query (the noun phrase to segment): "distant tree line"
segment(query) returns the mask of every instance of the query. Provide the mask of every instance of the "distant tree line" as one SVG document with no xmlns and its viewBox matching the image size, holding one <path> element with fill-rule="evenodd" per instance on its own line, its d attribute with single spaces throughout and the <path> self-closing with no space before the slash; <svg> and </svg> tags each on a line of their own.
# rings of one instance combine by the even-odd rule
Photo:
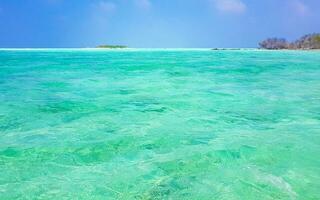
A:
<svg viewBox="0 0 320 200">
<path fill-rule="evenodd" d="M 289 42 L 285 39 L 281 38 L 270 38 L 263 41 L 259 43 L 260 48 L 265 49 L 320 49 L 320 33 L 314 33 L 312 34 L 308 34 L 293 42 Z"/>
</svg>

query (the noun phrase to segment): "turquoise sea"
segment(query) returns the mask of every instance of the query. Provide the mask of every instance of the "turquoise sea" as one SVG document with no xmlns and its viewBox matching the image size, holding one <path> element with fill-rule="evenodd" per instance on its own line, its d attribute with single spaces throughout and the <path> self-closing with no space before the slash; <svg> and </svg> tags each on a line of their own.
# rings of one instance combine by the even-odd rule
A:
<svg viewBox="0 0 320 200">
<path fill-rule="evenodd" d="M 233 200 L 295 199 L 312 200 L 320 199 L 320 51 L 283 51 L 237 50 L 212 51 L 208 49 L 148 49 L 107 50 L 87 49 L 23 49 L 17 50 L 1 49 L 0 54 L 0 199 L 134 199 L 154 200 L 158 199 Z"/>
</svg>

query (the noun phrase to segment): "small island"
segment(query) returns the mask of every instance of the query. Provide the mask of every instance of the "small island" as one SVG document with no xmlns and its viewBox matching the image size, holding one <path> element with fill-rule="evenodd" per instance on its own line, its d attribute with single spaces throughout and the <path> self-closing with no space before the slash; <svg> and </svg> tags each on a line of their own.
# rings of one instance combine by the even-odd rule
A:
<svg viewBox="0 0 320 200">
<path fill-rule="evenodd" d="M 314 33 L 312 34 L 308 34 L 293 42 L 289 42 L 285 39 L 281 38 L 270 38 L 263 41 L 259 43 L 260 48 L 262 49 L 279 50 L 283 49 L 294 50 L 309 50 L 320 49 L 320 33 Z"/>
<path fill-rule="evenodd" d="M 100 45 L 95 48 L 103 48 L 114 49 L 118 49 L 129 48 L 127 46 L 121 45 Z"/>
</svg>

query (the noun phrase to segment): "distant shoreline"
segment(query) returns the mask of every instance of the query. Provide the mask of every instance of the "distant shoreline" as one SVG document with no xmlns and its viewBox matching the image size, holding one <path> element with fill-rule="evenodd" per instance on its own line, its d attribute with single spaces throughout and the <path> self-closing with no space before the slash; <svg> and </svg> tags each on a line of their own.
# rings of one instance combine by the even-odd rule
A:
<svg viewBox="0 0 320 200">
<path fill-rule="evenodd" d="M 111 49 L 123 49 L 128 48 L 128 46 L 122 45 L 100 45 L 95 48 Z"/>
</svg>

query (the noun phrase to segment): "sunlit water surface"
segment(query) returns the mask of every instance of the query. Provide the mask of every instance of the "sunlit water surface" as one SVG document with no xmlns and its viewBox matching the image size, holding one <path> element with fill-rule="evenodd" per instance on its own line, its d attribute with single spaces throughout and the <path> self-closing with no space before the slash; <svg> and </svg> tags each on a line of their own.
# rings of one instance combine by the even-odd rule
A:
<svg viewBox="0 0 320 200">
<path fill-rule="evenodd" d="M 261 199 L 320 199 L 320 52 L 304 51 L 269 51 L 247 50 L 232 51 L 190 50 L 43 50 L 0 50 L 0 199 L 196 199 L 256 200 Z"/>
</svg>

